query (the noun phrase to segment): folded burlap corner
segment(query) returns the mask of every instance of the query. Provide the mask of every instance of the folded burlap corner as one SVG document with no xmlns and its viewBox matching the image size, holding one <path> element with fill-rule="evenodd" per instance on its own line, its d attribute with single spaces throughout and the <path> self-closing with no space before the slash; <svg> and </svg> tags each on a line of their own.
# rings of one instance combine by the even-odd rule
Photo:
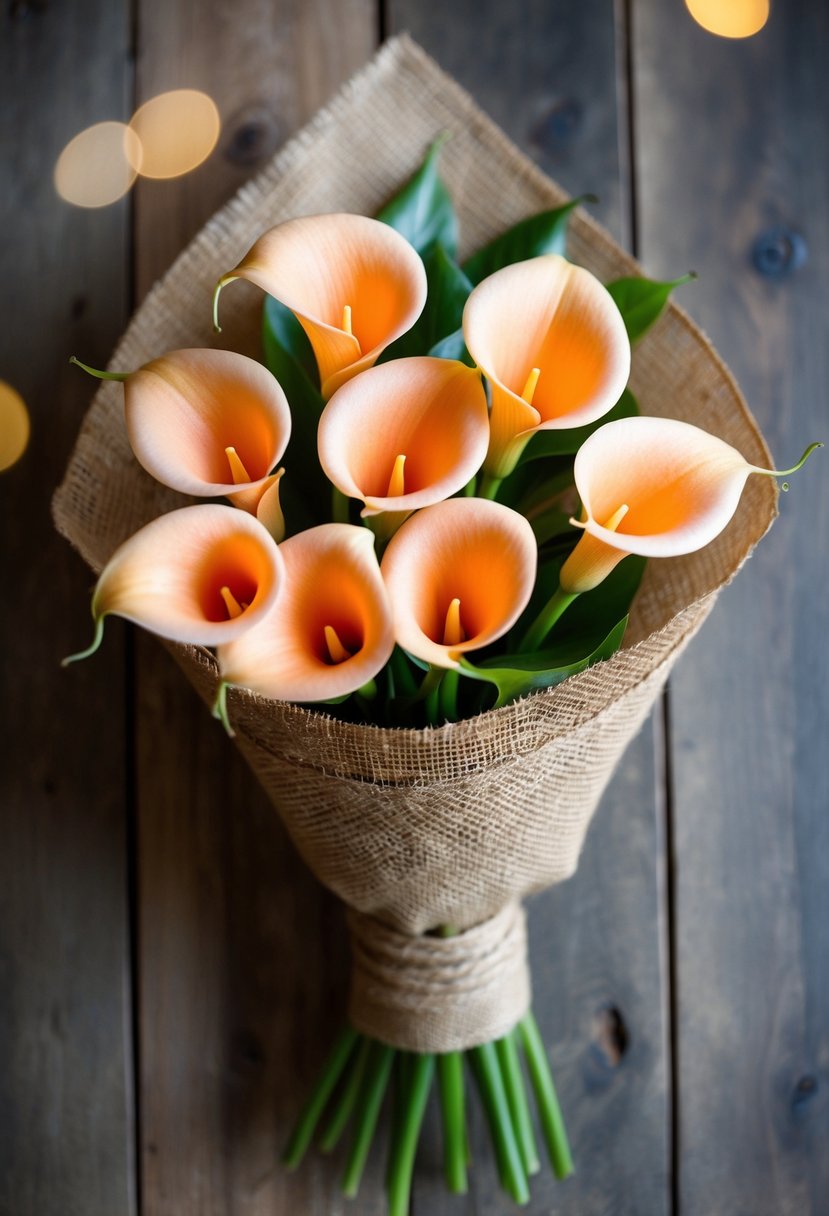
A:
<svg viewBox="0 0 829 1216">
<path fill-rule="evenodd" d="M 238 691 L 230 694 L 230 712 L 240 745 L 313 872 L 351 907 L 356 969 L 351 1013 L 359 1029 L 411 1049 L 447 1050 L 494 1038 L 493 1029 L 524 1011 L 530 995 L 526 978 L 510 978 L 511 959 L 523 949 L 523 918 L 514 906 L 524 895 L 572 875 L 591 816 L 617 760 L 646 717 L 679 654 L 705 618 L 719 589 L 732 577 L 776 516 L 776 488 L 770 478 L 752 478 L 731 524 L 712 546 L 688 557 L 651 562 L 636 601 L 625 646 L 614 658 L 520 703 L 439 729 L 406 730 L 359 726 Z M 372 214 L 415 171 L 438 132 L 452 133 L 440 165 L 460 217 L 463 256 L 528 214 L 560 204 L 567 195 L 540 172 L 415 43 L 405 36 L 392 40 L 274 160 L 207 224 L 139 308 L 113 358 L 113 366 L 132 369 L 172 348 L 218 345 L 258 355 L 262 295 L 240 282 L 226 302 L 220 339 L 211 330 L 210 296 L 217 277 L 238 261 L 261 231 L 288 217 L 332 210 Z M 118 544 L 153 517 L 182 504 L 182 497 L 154 482 L 137 464 L 127 443 L 119 384 L 104 383 L 94 398 L 54 505 L 56 525 L 97 573 Z M 699 329 L 673 304 L 635 352 L 631 384 L 644 413 L 687 420 L 726 439 L 753 464 L 772 467 L 762 437 L 729 372 Z M 569 254 L 605 281 L 640 269 L 590 217 L 577 209 L 570 227 Z M 412 936 L 446 923 L 464 929 L 485 924 L 452 945 L 435 946 L 435 971 L 424 978 Z M 207 703 L 216 690 L 216 663 L 203 649 L 169 647 Z M 490 1011 L 487 993 L 510 988 L 515 1009 Z"/>
</svg>

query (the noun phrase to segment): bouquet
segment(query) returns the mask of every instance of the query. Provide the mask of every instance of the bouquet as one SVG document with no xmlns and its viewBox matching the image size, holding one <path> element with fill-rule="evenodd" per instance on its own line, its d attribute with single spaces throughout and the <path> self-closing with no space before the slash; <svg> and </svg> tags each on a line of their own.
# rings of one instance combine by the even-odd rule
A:
<svg viewBox="0 0 829 1216">
<path fill-rule="evenodd" d="M 443 1117 L 447 1184 L 465 1190 L 467 1080 L 473 1078 L 485 1110 L 503 1187 L 520 1204 L 540 1163 L 529 1097 L 556 1175 L 564 1178 L 573 1166 L 547 1060 L 530 1008 L 521 896 L 572 874 L 591 814 L 615 761 L 644 718 L 677 655 L 707 613 L 713 595 L 770 523 L 775 495 L 769 488 L 746 496 L 739 535 L 723 539 L 748 481 L 769 487 L 775 472 L 744 407 L 718 364 L 688 356 L 688 326 L 650 352 L 650 380 L 669 386 L 684 343 L 685 402 L 666 400 L 628 386 L 632 348 L 658 320 L 674 287 L 629 273 L 600 277 L 565 253 L 568 223 L 579 200 L 561 201 L 504 226 L 458 261 L 458 220 L 451 196 L 453 151 L 435 141 L 422 165 L 373 217 L 342 210 L 293 215 L 247 235 L 248 251 L 218 267 L 213 302 L 215 328 L 241 299 L 241 331 L 250 336 L 250 297 L 232 281 L 245 280 L 266 292 L 262 362 L 234 349 L 157 348 L 157 331 L 124 348 L 102 379 L 124 381 L 124 409 L 113 462 L 112 385 L 91 418 L 55 507 L 59 522 L 101 572 L 92 603 L 95 650 L 109 614 L 126 616 L 167 639 L 259 773 L 311 868 L 348 904 L 354 958 L 349 1017 L 286 1150 L 287 1164 L 296 1167 L 323 1119 L 322 1146 L 330 1149 L 350 1131 L 343 1191 L 355 1195 L 387 1089 L 395 1093 L 388 1180 L 390 1212 L 405 1213 L 427 1094 L 437 1086 Z M 184 257 L 175 287 L 144 305 L 153 331 L 187 329 L 197 294 Z M 722 418 L 711 402 L 725 385 L 736 413 Z M 161 491 L 131 465 L 124 438 Z M 709 555 L 691 570 L 674 560 L 702 552 Z M 184 506 L 174 495 L 227 500 Z M 586 228 L 585 249 L 608 239 Z M 234 241 L 246 226 L 235 214 Z"/>
</svg>

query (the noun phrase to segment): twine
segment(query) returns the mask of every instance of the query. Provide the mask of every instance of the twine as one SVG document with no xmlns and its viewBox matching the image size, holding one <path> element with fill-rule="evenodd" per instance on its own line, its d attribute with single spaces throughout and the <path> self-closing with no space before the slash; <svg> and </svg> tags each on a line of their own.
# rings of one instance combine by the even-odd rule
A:
<svg viewBox="0 0 829 1216">
<path fill-rule="evenodd" d="M 349 910 L 348 919 L 352 949 L 352 971 L 349 1016 L 354 1028 L 393 1047 L 411 1051 L 444 1053 L 494 1041 L 508 1033 L 526 1013 L 530 1003 L 525 914 L 520 904 L 510 903 L 492 918 L 453 937 L 403 935 L 373 917 Z"/>
</svg>

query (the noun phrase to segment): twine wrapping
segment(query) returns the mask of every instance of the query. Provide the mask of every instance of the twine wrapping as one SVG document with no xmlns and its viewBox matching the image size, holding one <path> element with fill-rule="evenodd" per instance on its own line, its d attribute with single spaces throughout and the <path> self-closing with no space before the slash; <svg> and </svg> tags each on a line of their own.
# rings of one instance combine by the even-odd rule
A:
<svg viewBox="0 0 829 1216">
<path fill-rule="evenodd" d="M 634 605 L 623 649 L 611 659 L 514 705 L 438 729 L 406 730 L 361 726 L 234 689 L 228 700 L 237 740 L 311 869 L 352 908 L 410 936 L 450 923 L 461 929 L 485 922 L 530 892 L 573 874 L 592 813 L 622 751 L 641 725 L 679 654 L 705 618 L 719 589 L 732 577 L 776 516 L 776 487 L 769 478 L 750 478 L 732 523 L 712 545 L 686 557 L 651 562 Z M 258 354 L 262 294 L 240 282 L 224 297 L 220 339 L 211 332 L 210 299 L 215 280 L 237 262 L 261 232 L 284 218 L 324 211 L 350 211 L 370 215 L 418 168 L 429 145 L 442 130 L 451 133 L 440 166 L 459 213 L 463 257 L 525 216 L 562 204 L 567 196 L 525 158 L 460 87 L 405 36 L 394 40 L 271 163 L 208 223 L 140 307 L 112 361 L 118 369 L 134 368 L 172 348 L 217 345 Z M 132 456 L 124 427 L 120 385 L 105 383 L 94 398 L 54 505 L 56 524 L 98 572 L 119 543 L 156 515 L 184 504 L 182 497 L 151 480 Z M 646 414 L 684 419 L 724 438 L 755 466 L 772 467 L 765 443 L 732 378 L 703 334 L 673 303 L 635 352 L 631 386 Z M 570 225 L 569 254 L 604 280 L 639 273 L 638 265 L 579 208 Z M 218 675 L 212 655 L 197 648 L 170 645 L 170 650 L 207 703 L 215 696 Z"/>
<path fill-rule="evenodd" d="M 352 1025 L 359 1031 L 394 1047 L 421 1052 L 449 1052 L 493 1041 L 508 1033 L 528 1010 L 530 1001 L 525 914 L 520 904 L 510 903 L 492 918 L 454 937 L 404 935 L 374 918 L 350 910 L 348 920 L 352 950 L 352 970 L 349 1016 Z"/>
</svg>

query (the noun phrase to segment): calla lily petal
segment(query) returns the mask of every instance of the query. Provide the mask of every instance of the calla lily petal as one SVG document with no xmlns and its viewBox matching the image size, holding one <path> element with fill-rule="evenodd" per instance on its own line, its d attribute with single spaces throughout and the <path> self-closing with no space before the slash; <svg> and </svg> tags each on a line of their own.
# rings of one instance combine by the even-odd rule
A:
<svg viewBox="0 0 829 1216">
<path fill-rule="evenodd" d="M 480 468 L 488 447 L 489 427 L 486 396 L 479 374 L 460 362 L 428 357 L 412 357 L 393 361 L 374 368 L 342 386 L 332 397 L 321 414 L 318 433 L 319 459 L 326 474 L 342 493 L 365 502 L 364 517 L 386 512 L 405 514 L 442 500 L 461 490 Z"/>
<path fill-rule="evenodd" d="M 212 646 L 239 635 L 261 619 L 278 598 L 284 579 L 282 556 L 270 535 L 252 516 L 221 504 L 203 504 L 175 510 L 147 524 L 117 549 L 100 576 L 91 602 L 97 632 L 105 615 L 117 614 L 173 641 Z"/>
<path fill-rule="evenodd" d="M 285 520 L 280 501 L 280 482 L 286 470 L 280 469 L 267 480 L 255 510 L 256 517 L 268 531 L 277 543 L 281 542 L 285 536 L 286 528 Z"/>
<path fill-rule="evenodd" d="M 291 537 L 279 547 L 285 563 L 285 591 L 276 608 L 255 627 L 216 651 L 224 682 L 243 686 L 268 697 L 296 701 L 322 701 L 344 696 L 362 687 L 382 669 L 392 653 L 394 642 L 388 598 L 374 551 L 372 534 L 364 527 L 334 523 L 313 528 Z"/>
<path fill-rule="evenodd" d="M 521 614 L 530 597 L 536 577 L 537 551 L 533 530 L 525 518 L 504 505 L 478 498 L 455 498 L 426 508 L 407 520 L 389 544 L 381 565 L 393 608 L 396 639 L 400 646 L 420 659 L 438 667 L 460 670 L 459 656 L 489 644 L 507 632 Z"/>
<path fill-rule="evenodd" d="M 630 345 L 621 314 L 605 288 L 591 273 L 554 253 L 507 266 L 484 280 L 471 293 L 463 313 L 463 333 L 469 351 L 492 385 L 491 443 L 484 469 L 494 478 L 503 478 L 513 469 L 526 442 L 536 430 L 574 428 L 596 421 L 612 408 L 622 393 L 630 372 Z"/>
<path fill-rule="evenodd" d="M 125 419 L 130 443 L 138 460 L 156 479 L 180 492 L 197 496 L 226 495 L 243 508 L 254 513 L 270 474 L 285 450 L 292 429 L 288 402 L 278 382 L 263 365 L 245 356 L 224 350 L 195 349 L 170 352 L 127 376 L 125 383 Z"/>
<path fill-rule="evenodd" d="M 224 285 L 239 277 L 254 283 L 293 311 L 308 336 L 317 359 L 323 396 L 327 399 L 345 381 L 374 364 L 384 348 L 414 325 L 425 304 L 427 291 L 426 273 L 421 259 L 404 237 L 382 222 L 355 214 L 326 214 L 292 219 L 264 233 L 237 266 L 217 283 L 216 297 Z"/>
<path fill-rule="evenodd" d="M 729 524 L 750 473 L 773 473 L 752 467 L 734 447 L 701 429 L 679 420 L 635 416 L 601 426 L 584 442 L 575 459 L 574 476 L 583 507 L 582 519 L 576 522 L 586 533 L 561 569 L 561 588 L 572 595 L 596 586 L 627 553 L 635 553 L 647 557 L 668 557 L 691 553 L 710 543 Z"/>
</svg>

